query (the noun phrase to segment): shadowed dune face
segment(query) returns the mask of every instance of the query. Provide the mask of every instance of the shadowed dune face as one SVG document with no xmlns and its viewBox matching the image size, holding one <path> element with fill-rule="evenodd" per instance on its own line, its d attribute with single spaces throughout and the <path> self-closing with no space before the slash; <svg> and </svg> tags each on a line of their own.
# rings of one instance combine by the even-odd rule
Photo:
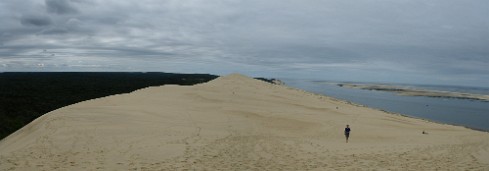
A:
<svg viewBox="0 0 489 171">
<path fill-rule="evenodd" d="M 114 169 L 165 170 L 191 169 L 226 170 L 308 170 L 312 169 L 323 170 L 364 169 L 419 170 L 463 170 L 467 169 L 480 170 L 489 170 L 488 162 L 489 134 L 447 125 L 442 125 L 386 113 L 337 100 L 278 85 L 273 85 L 237 74 L 232 74 L 206 83 L 193 86 L 167 86 L 146 88 L 128 94 L 116 95 L 71 105 L 46 114 L 0 142 L 0 170 L 51 170 L 55 169 L 74 170 L 110 170 Z M 350 124 L 352 131 L 349 143 L 345 143 L 343 129 L 346 124 Z M 424 130 L 430 134 L 420 134 Z"/>
</svg>

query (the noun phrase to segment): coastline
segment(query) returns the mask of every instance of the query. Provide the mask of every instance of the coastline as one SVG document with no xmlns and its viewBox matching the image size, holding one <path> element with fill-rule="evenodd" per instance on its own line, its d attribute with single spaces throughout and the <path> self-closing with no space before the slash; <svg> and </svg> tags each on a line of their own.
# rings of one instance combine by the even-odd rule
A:
<svg viewBox="0 0 489 171">
<path fill-rule="evenodd" d="M 477 94 L 469 93 L 455 92 L 443 91 L 423 89 L 418 89 L 407 87 L 382 84 L 364 84 L 342 83 L 338 83 L 337 86 L 341 87 L 358 89 L 369 90 L 379 91 L 392 92 L 398 95 L 407 96 L 420 96 L 438 98 L 453 98 L 457 99 L 476 100 L 485 102 L 489 102 L 489 95 Z"/>
<path fill-rule="evenodd" d="M 405 117 L 408 118 L 416 119 L 428 122 L 437 124 L 454 126 L 461 127 L 472 130 L 477 131 L 488 133 L 489 133 L 489 130 L 486 130 L 472 127 L 464 125 L 452 123 L 447 123 L 440 121 L 431 120 L 426 118 L 414 116 L 412 116 L 408 114 L 401 113 L 388 111 L 383 109 L 378 108 L 353 102 L 348 100 L 341 99 L 330 96 L 325 95 L 323 94 L 310 92 L 299 88 L 292 87 L 286 84 L 282 84 L 282 85 L 294 90 L 303 92 L 308 93 L 315 96 L 327 98 L 334 101 L 343 102 L 343 103 L 355 106 L 360 107 L 370 108 L 371 109 L 380 111 L 388 114 Z"/>
<path fill-rule="evenodd" d="M 418 96 L 401 96 L 391 92 L 377 91 L 367 91 L 360 89 L 342 87 L 338 86 L 339 82 L 329 81 L 306 80 L 290 79 L 284 79 L 288 86 L 294 87 L 334 98 L 383 111 L 390 113 L 402 115 L 408 117 L 421 119 L 436 123 L 465 127 L 474 130 L 485 132 L 489 132 L 488 122 L 487 117 L 489 109 L 485 101 L 475 100 L 471 100 L 451 98 L 451 99 L 434 98 Z M 455 90 L 459 89 L 463 92 L 476 92 L 485 93 L 485 89 L 474 87 L 478 91 L 474 91 L 469 87 L 455 87 L 439 86 L 441 90 Z M 432 87 L 437 88 L 436 86 L 410 85 L 405 85 L 412 87 Z M 468 114 L 472 116 L 469 117 L 465 116 Z M 363 83 L 354 83 L 357 84 L 365 84 Z"/>
</svg>

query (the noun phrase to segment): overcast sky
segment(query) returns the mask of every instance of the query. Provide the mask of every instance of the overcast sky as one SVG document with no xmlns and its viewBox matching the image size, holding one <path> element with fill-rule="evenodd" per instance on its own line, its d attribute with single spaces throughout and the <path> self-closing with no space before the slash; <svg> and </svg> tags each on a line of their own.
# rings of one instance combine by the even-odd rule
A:
<svg viewBox="0 0 489 171">
<path fill-rule="evenodd" d="M 360 81 L 468 85 L 489 87 L 489 0 L 483 0 L 314 0 L 167 0 L 0 0 L 0 72 L 17 71 L 150 71 L 225 74 L 237 72 L 253 76 L 288 78 L 309 78 L 323 80 Z"/>
</svg>

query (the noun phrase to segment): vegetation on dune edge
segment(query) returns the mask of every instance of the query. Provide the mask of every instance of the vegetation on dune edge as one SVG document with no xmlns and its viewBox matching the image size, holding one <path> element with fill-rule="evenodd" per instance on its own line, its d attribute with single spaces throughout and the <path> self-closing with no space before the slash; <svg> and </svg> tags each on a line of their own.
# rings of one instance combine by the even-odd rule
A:
<svg viewBox="0 0 489 171">
<path fill-rule="evenodd" d="M 111 95 L 131 92 L 135 90 L 151 86 L 158 86 L 167 84 L 188 85 L 192 85 L 207 82 L 219 77 L 215 75 L 203 74 L 184 74 L 162 73 L 135 73 L 101 72 L 68 72 L 45 72 L 41 73 L 37 72 L 28 73 L 30 72 L 13 73 L 0 73 L 0 139 L 2 139 L 44 114 L 59 108 L 86 100 L 103 97 Z"/>
</svg>

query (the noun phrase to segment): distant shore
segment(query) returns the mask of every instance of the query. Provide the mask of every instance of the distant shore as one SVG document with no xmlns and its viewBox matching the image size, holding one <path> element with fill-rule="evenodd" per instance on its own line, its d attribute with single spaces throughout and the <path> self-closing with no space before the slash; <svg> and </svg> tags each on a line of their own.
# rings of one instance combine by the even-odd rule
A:
<svg viewBox="0 0 489 171">
<path fill-rule="evenodd" d="M 489 130 L 484 129 L 471 126 L 469 126 L 462 124 L 453 123 L 438 121 L 426 118 L 420 117 L 398 112 L 393 112 L 380 108 L 362 104 L 354 102 L 349 100 L 341 99 L 333 97 L 328 98 L 333 101 L 336 101 L 345 103 L 353 106 L 370 108 L 376 110 L 377 110 L 393 115 L 399 116 L 416 119 L 422 120 L 428 122 L 445 125 L 459 126 L 462 127 L 476 131 L 485 132 L 489 133 Z M 298 91 L 304 91 L 304 93 L 308 93 L 308 92 L 298 88 L 292 88 Z M 315 93 L 311 93 L 313 95 L 320 96 L 324 96 L 326 95 Z M 353 84 L 349 84 L 349 85 L 353 85 Z M 339 84 L 336 85 L 340 86 Z M 355 85 L 359 85 L 357 84 L 355 84 Z M 330 97 L 328 96 L 326 96 L 326 97 Z M 377 90 L 380 91 L 382 90 Z"/>
<path fill-rule="evenodd" d="M 368 90 L 382 91 L 389 92 L 393 92 L 399 95 L 406 96 L 419 96 L 439 98 L 452 98 L 459 99 L 476 100 L 480 101 L 489 102 L 489 95 L 476 94 L 470 93 L 455 92 L 443 91 L 432 90 L 422 89 L 416 89 L 408 87 L 390 85 L 380 84 L 363 84 L 343 83 L 336 84 L 341 87 Z"/>
</svg>

